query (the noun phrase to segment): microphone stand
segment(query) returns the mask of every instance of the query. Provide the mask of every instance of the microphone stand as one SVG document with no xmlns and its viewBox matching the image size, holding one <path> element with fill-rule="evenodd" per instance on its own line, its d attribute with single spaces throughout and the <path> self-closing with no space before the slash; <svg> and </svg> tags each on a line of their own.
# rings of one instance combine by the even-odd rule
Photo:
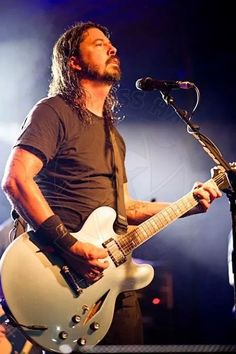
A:
<svg viewBox="0 0 236 354">
<path fill-rule="evenodd" d="M 223 157 L 221 153 L 214 143 L 207 137 L 200 132 L 200 127 L 190 121 L 191 115 L 185 110 L 178 107 L 177 106 L 173 98 L 170 94 L 171 89 L 167 89 L 164 91 L 160 91 L 163 99 L 167 105 L 172 107 L 177 114 L 186 124 L 191 130 L 191 134 L 202 146 L 205 152 L 213 159 L 215 163 L 223 168 L 227 176 L 230 187 L 222 190 L 226 193 L 229 200 L 232 224 L 233 245 L 232 256 L 232 268 L 234 283 L 234 301 L 233 312 L 236 317 L 236 252 L 236 193 L 236 174 L 231 165 Z"/>
</svg>

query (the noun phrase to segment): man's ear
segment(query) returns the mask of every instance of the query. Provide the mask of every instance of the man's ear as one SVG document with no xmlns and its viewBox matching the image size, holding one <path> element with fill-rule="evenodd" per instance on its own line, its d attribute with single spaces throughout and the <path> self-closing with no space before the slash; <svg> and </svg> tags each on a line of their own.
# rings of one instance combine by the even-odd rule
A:
<svg viewBox="0 0 236 354">
<path fill-rule="evenodd" d="M 73 57 L 70 57 L 67 64 L 68 66 L 69 67 L 75 71 L 80 71 L 82 69 L 77 58 L 75 56 L 71 56 Z"/>
</svg>

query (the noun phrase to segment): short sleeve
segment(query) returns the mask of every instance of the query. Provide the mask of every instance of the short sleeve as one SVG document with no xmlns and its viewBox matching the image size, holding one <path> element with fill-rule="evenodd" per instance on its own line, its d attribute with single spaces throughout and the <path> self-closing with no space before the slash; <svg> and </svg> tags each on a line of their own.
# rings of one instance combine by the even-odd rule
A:
<svg viewBox="0 0 236 354">
<path fill-rule="evenodd" d="M 49 105 L 45 103 L 39 103 L 30 111 L 24 123 L 20 134 L 14 146 L 22 147 L 28 150 L 41 158 L 44 164 L 49 162 L 55 156 L 57 152 L 59 147 L 63 140 L 63 127 L 62 122 L 60 118 L 54 109 Z"/>
</svg>

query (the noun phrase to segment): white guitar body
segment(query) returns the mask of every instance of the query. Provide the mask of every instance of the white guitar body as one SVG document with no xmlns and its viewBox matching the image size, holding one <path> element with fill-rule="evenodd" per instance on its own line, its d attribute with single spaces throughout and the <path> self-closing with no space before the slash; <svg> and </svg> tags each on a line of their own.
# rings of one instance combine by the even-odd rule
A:
<svg viewBox="0 0 236 354">
<path fill-rule="evenodd" d="M 127 256 L 125 262 L 117 267 L 109 256 L 110 265 L 104 272 L 104 276 L 96 282 L 81 288 L 82 292 L 76 296 L 60 272 L 64 262 L 58 255 L 52 253 L 48 256 L 42 251 L 38 241 L 34 239 L 34 232 L 23 234 L 14 241 L 5 252 L 1 260 L 1 283 L 3 295 L 10 312 L 20 326 L 46 326 L 43 330 L 22 328 L 27 338 L 46 349 L 61 353 L 69 353 L 73 351 L 85 351 L 86 347 L 94 346 L 105 336 L 112 322 L 115 303 L 118 294 L 125 291 L 143 288 L 151 282 L 154 274 L 153 268 L 149 265 L 137 265 L 132 260 L 131 255 Z M 89 242 L 101 247 L 104 241 L 111 238 L 115 239 L 119 236 L 114 233 L 113 224 L 116 217 L 115 211 L 108 207 L 100 207 L 90 215 L 80 232 L 73 234 L 78 240 Z M 76 321 L 73 319 L 77 316 Z"/>
</svg>

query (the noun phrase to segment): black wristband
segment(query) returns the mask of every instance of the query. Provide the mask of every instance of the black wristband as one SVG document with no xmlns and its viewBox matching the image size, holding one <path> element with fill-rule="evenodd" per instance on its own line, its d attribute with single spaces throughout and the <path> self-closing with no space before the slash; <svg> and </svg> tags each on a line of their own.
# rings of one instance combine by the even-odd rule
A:
<svg viewBox="0 0 236 354">
<path fill-rule="evenodd" d="M 76 238 L 72 236 L 62 222 L 59 216 L 54 214 L 42 223 L 36 231 L 36 233 L 39 238 L 42 238 L 54 246 L 61 249 L 69 249 L 77 240 Z"/>
</svg>

